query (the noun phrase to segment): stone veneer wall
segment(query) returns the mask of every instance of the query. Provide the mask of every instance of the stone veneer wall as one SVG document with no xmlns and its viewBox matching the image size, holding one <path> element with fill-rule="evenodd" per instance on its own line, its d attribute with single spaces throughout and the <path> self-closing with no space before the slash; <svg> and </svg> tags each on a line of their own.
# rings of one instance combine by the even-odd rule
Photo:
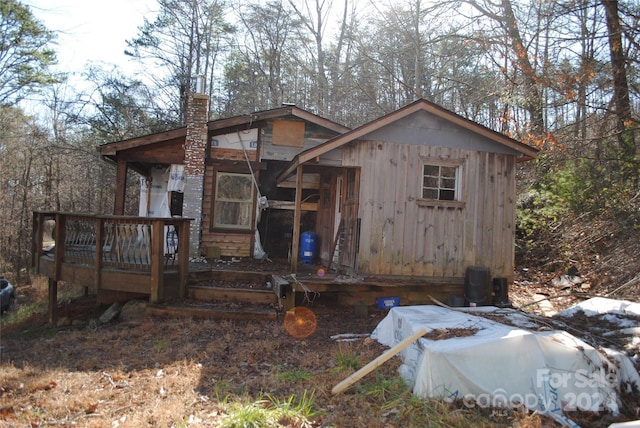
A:
<svg viewBox="0 0 640 428">
<path fill-rule="evenodd" d="M 189 95 L 187 110 L 187 130 L 185 142 L 185 184 L 183 206 L 183 216 L 195 219 L 191 222 L 190 233 L 190 257 L 196 257 L 201 255 L 200 246 L 202 231 L 202 206 L 206 160 L 207 132 L 209 97 L 203 94 L 193 93 Z"/>
</svg>

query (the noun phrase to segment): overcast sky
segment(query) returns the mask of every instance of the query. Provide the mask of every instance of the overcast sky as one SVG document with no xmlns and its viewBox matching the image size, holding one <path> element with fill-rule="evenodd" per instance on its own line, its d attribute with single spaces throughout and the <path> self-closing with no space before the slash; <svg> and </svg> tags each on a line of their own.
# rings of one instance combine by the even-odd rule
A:
<svg viewBox="0 0 640 428">
<path fill-rule="evenodd" d="M 29 6 L 34 16 L 48 28 L 58 34 L 56 49 L 58 53 L 59 71 L 74 73 L 81 73 L 88 62 L 101 62 L 118 65 L 127 74 L 131 74 L 135 68 L 124 54 L 127 39 L 137 36 L 137 27 L 141 25 L 145 16 L 152 21 L 155 15 L 153 11 L 157 5 L 156 0 L 23 0 L 23 3 Z"/>
</svg>

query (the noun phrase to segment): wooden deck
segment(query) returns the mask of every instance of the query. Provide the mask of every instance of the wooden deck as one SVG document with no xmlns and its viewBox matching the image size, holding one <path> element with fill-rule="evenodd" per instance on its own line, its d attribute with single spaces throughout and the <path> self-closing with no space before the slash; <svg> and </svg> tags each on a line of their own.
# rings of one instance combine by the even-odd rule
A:
<svg viewBox="0 0 640 428">
<path fill-rule="evenodd" d="M 119 216 L 107 216 L 54 212 L 34 212 L 32 242 L 32 262 L 36 273 L 49 277 L 49 322 L 56 323 L 57 289 L 59 280 L 95 290 L 99 301 L 110 302 L 144 296 L 152 302 L 158 302 L 171 297 L 185 297 L 189 262 L 189 219 L 177 218 L 158 218 Z"/>
<path fill-rule="evenodd" d="M 109 303 L 137 298 L 147 299 L 152 303 L 191 301 L 211 302 L 215 301 L 236 302 L 270 306 L 285 311 L 297 305 L 312 305 L 317 303 L 376 308 L 379 298 L 396 298 L 400 305 L 432 304 L 432 297 L 446 303 L 454 296 L 459 298 L 463 296 L 464 278 L 418 277 L 348 277 L 335 274 L 317 275 L 318 266 L 301 266 L 296 274 L 284 272 L 281 265 L 275 266 L 273 271 L 254 272 L 245 270 L 218 269 L 214 264 L 190 265 L 188 256 L 189 246 L 189 219 L 86 215 L 54 212 L 35 212 L 33 224 L 33 263 L 36 273 L 49 277 L 49 317 L 52 324 L 57 323 L 57 290 L 59 281 L 80 285 L 96 294 L 98 303 Z M 265 284 L 265 289 L 215 287 L 215 281 L 255 282 Z M 193 306 L 186 314 L 194 312 Z M 180 311 L 174 307 L 170 312 Z"/>
<path fill-rule="evenodd" d="M 432 297 L 447 304 L 453 296 L 463 298 L 464 278 L 423 277 L 417 278 L 387 276 L 383 277 L 374 277 L 354 278 L 331 275 L 320 278 L 313 275 L 296 275 L 291 281 L 292 288 L 295 295 L 294 300 L 296 304 L 312 301 L 334 302 L 341 305 L 356 306 L 378 306 L 378 299 L 397 298 L 401 306 L 412 305 L 433 304 Z"/>
</svg>

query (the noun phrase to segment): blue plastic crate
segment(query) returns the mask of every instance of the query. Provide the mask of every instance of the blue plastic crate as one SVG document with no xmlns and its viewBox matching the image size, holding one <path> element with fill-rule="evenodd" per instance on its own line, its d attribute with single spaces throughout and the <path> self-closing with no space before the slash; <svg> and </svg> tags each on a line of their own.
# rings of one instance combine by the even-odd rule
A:
<svg viewBox="0 0 640 428">
<path fill-rule="evenodd" d="M 377 298 L 377 308 L 380 309 L 389 309 L 396 306 L 399 306 L 400 302 L 400 298 L 398 297 L 381 297 Z"/>
</svg>

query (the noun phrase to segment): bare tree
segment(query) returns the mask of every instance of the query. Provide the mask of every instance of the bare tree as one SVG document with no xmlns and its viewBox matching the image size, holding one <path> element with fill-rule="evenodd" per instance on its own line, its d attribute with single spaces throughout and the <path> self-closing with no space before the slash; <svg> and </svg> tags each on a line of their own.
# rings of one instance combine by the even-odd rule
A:
<svg viewBox="0 0 640 428">
<path fill-rule="evenodd" d="M 187 95 L 192 89 L 193 84 L 192 79 L 197 75 L 203 75 L 209 83 L 209 95 L 213 96 L 216 69 L 218 57 L 226 44 L 225 37 L 233 32 L 233 28 L 225 20 L 225 0 L 158 0 L 159 12 L 154 22 L 146 21 L 139 27 L 139 33 L 137 37 L 127 42 L 129 47 L 128 54 L 141 60 L 151 61 L 157 68 L 152 68 L 150 75 L 155 80 L 156 90 L 165 94 L 165 102 L 172 106 L 176 116 L 185 118 Z"/>
<path fill-rule="evenodd" d="M 313 41 L 312 45 L 314 49 L 307 45 L 307 53 L 310 59 L 310 65 L 314 71 L 314 78 L 316 79 L 314 99 L 314 104 L 317 110 L 318 114 L 323 115 L 327 113 L 327 104 L 329 89 L 326 65 L 325 37 L 327 26 L 330 21 L 329 16 L 332 10 L 332 0 L 304 0 L 303 4 L 299 5 L 293 0 L 288 0 L 298 17 L 302 20 L 303 26 L 308 32 Z M 299 35 L 302 39 L 306 38 L 306 34 L 300 33 Z"/>
<path fill-rule="evenodd" d="M 282 0 L 276 0 L 263 4 L 249 4 L 239 10 L 239 18 L 243 25 L 243 30 L 247 35 L 248 41 L 237 48 L 255 73 L 259 73 L 261 86 L 267 94 L 262 95 L 262 91 L 253 90 L 255 98 L 265 96 L 264 102 L 257 103 L 265 108 L 276 107 L 286 101 L 286 97 L 288 78 L 285 73 L 288 66 L 285 59 L 294 57 L 292 34 L 299 24 L 299 20 L 295 19 L 292 12 Z"/>
</svg>

